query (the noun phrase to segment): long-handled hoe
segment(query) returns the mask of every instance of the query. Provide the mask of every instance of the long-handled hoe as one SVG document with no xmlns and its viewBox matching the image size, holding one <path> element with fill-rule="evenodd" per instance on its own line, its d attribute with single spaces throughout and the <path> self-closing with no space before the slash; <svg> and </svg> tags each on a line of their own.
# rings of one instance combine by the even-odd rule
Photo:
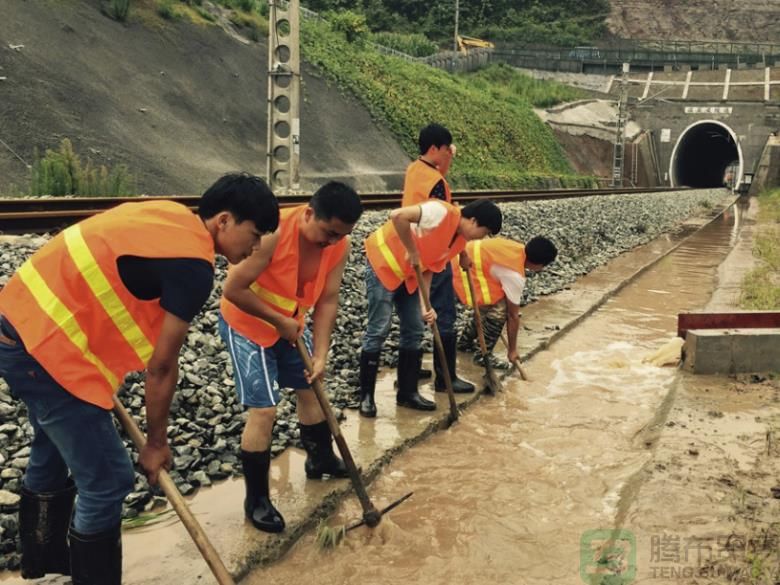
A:
<svg viewBox="0 0 780 585">
<path fill-rule="evenodd" d="M 174 482 L 166 470 L 160 469 L 158 481 L 166 496 L 192 538 L 212 572 L 217 582 L 221 585 L 234 585 L 234 581 L 205 533 L 178 490 Z M 115 414 L 139 451 L 139 453 L 147 441 L 133 419 L 116 396 L 114 394 L 113 401 Z"/>
<path fill-rule="evenodd" d="M 453 389 L 452 382 L 449 371 L 449 367 L 441 338 L 437 325 L 434 321 L 431 325 L 434 338 L 435 347 L 441 362 L 446 391 L 449 399 L 450 411 L 449 423 L 451 424 L 457 421 L 459 417 L 459 412 Z M 426 311 L 431 311 L 431 305 L 428 292 L 422 284 L 423 283 L 422 272 L 419 265 L 414 265 L 418 286 Z"/>
<path fill-rule="evenodd" d="M 411 496 L 413 492 L 408 493 L 381 510 L 377 510 L 369 497 L 364 483 L 341 431 L 339 423 L 336 419 L 329 401 L 319 380 L 313 380 L 312 388 L 323 412 L 342 458 L 348 470 L 349 476 L 363 511 L 362 519 L 348 525 L 334 528 L 321 523 L 318 530 L 317 539 L 320 546 L 324 548 L 334 547 L 339 544 L 347 532 L 365 524 L 371 528 L 377 527 L 381 521 L 383 515 L 397 506 Z M 307 371 L 312 372 L 313 368 L 309 353 L 303 341 L 299 338 L 296 345 Z"/>
<path fill-rule="evenodd" d="M 469 271 L 464 271 L 466 275 L 468 287 L 474 310 L 474 315 L 478 339 L 485 366 L 485 376 L 486 388 L 490 394 L 494 394 L 502 390 L 502 385 L 489 359 L 480 312 L 477 306 L 475 292 L 471 275 Z"/>
</svg>

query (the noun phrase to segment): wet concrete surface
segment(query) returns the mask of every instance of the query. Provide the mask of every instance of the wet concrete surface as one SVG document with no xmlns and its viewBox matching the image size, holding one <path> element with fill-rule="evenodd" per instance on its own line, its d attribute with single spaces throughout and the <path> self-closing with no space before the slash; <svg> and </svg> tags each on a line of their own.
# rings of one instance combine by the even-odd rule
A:
<svg viewBox="0 0 780 585">
<path fill-rule="evenodd" d="M 535 356 L 525 365 L 532 381 L 507 378 L 504 393 L 494 397 L 458 397 L 472 405 L 450 429 L 437 433 L 447 415 L 446 395 L 437 394 L 438 411 L 428 415 L 395 407 L 391 371 L 384 371 L 377 392 L 379 415 L 375 420 L 361 419 L 350 410 L 343 431 L 357 461 L 375 480 L 368 489 L 378 508 L 413 489 L 415 495 L 390 514 L 377 529 L 358 528 L 336 552 L 324 553 L 314 544 L 314 525 L 344 501 L 330 522 L 334 526 L 360 517 L 360 510 L 346 480 L 319 482 L 305 480 L 302 452 L 291 448 L 272 462 L 272 496 L 289 524 L 283 535 L 272 536 L 257 532 L 242 519 L 243 482 L 231 480 L 200 492 L 190 500 L 194 511 L 233 575 L 247 576 L 251 568 L 277 559 L 298 541 L 282 560 L 248 575 L 245 583 L 310 578 L 320 583 L 578 583 L 580 535 L 587 530 L 620 526 L 625 522 L 651 457 L 652 433 L 668 416 L 682 374 L 642 363 L 642 359 L 675 334 L 677 312 L 703 308 L 716 284 L 717 269 L 736 240 L 735 219 L 740 213 L 731 210 L 686 240 L 681 240 L 706 222 L 693 220 L 680 234 L 662 237 L 595 270 L 567 290 L 524 308 L 521 353 Z M 125 534 L 125 584 L 211 582 L 210 574 L 181 525 L 173 519 Z M 480 372 L 461 354 L 461 369 L 476 382 Z M 410 450 L 405 448 L 426 438 L 425 442 Z"/>
</svg>

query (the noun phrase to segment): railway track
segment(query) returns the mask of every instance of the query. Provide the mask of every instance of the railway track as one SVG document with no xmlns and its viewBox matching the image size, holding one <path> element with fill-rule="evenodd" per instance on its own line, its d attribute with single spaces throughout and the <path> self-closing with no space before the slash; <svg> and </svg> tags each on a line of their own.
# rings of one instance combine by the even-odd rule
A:
<svg viewBox="0 0 780 585">
<path fill-rule="evenodd" d="M 175 195 L 148 197 L 84 197 L 14 198 L 0 199 L 0 234 L 41 233 L 56 231 L 90 216 L 122 203 L 165 199 L 179 202 L 194 210 L 200 197 Z M 453 193 L 453 198 L 456 202 L 465 203 L 482 198 L 488 198 L 498 202 L 510 202 L 619 194 L 660 192 L 680 189 L 665 188 L 619 189 L 596 189 L 592 190 L 562 189 L 539 191 L 500 190 L 462 191 Z M 400 205 L 401 194 L 396 192 L 386 193 L 365 193 L 360 195 L 366 209 L 386 209 Z M 309 200 L 310 194 L 283 196 L 279 198 L 282 206 L 299 205 Z"/>
</svg>

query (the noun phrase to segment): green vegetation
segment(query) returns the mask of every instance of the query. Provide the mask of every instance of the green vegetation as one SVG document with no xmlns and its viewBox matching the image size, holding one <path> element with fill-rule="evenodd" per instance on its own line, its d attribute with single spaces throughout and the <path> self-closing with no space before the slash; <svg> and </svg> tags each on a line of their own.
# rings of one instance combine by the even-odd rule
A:
<svg viewBox="0 0 780 585">
<path fill-rule="evenodd" d="M 542 108 L 550 107 L 563 102 L 577 100 L 586 96 L 583 92 L 575 88 L 553 81 L 538 80 L 518 72 L 510 66 L 503 64 L 497 64 L 463 76 L 471 86 L 478 90 L 489 93 L 497 100 L 506 100 L 521 105 L 529 103 L 535 107 Z"/>
<path fill-rule="evenodd" d="M 226 18 L 237 27 L 244 30 L 245 34 L 254 40 L 259 41 L 268 31 L 268 5 L 266 0 L 213 0 L 213 3 L 202 0 L 148 0 L 144 2 L 138 2 L 133 15 L 148 26 L 158 26 L 165 21 L 185 20 L 200 25 L 214 24 L 220 16 L 219 9 L 215 9 L 214 4 L 227 8 Z M 108 8 L 104 8 L 104 12 L 115 19 L 112 7 L 114 3 L 123 2 L 128 6 L 130 0 L 110 0 L 112 4 Z M 125 15 L 121 20 L 127 19 L 127 9 Z"/>
<path fill-rule="evenodd" d="M 410 156 L 417 155 L 416 139 L 420 128 L 435 120 L 450 128 L 459 151 L 450 172 L 453 183 L 462 188 L 529 187 L 538 185 L 542 177 L 556 176 L 565 185 L 583 184 L 587 179 L 574 177 L 562 150 L 549 129 L 535 115 L 529 103 L 521 97 L 507 98 L 507 90 L 500 89 L 498 82 L 490 91 L 486 91 L 491 73 L 476 84 L 467 76 L 454 76 L 428 66 L 382 55 L 347 42 L 344 34 L 335 31 L 325 22 L 305 21 L 302 28 L 302 53 L 307 60 L 321 69 L 340 86 L 354 93 L 380 122 L 390 129 Z"/>
<path fill-rule="evenodd" d="M 166 20 L 176 20 L 182 17 L 183 13 L 174 5 L 176 4 L 175 0 L 160 0 L 157 7 L 157 13 Z"/>
<path fill-rule="evenodd" d="M 122 521 L 122 530 L 128 530 L 144 527 L 159 523 L 174 517 L 175 510 L 171 507 L 158 512 L 151 511 L 139 514 L 133 517 L 125 518 Z"/>
<path fill-rule="evenodd" d="M 361 46 L 363 46 L 369 37 L 369 28 L 364 15 L 349 10 L 325 13 L 325 17 L 328 21 L 331 29 L 343 35 L 347 42 Z"/>
<path fill-rule="evenodd" d="M 371 34 L 371 40 L 376 43 L 399 51 L 415 57 L 425 57 L 436 53 L 440 50 L 437 45 L 422 34 L 416 33 L 409 34 L 388 32 L 381 32 Z"/>
<path fill-rule="evenodd" d="M 65 195 L 100 196 L 130 195 L 133 191 L 133 180 L 125 165 L 118 165 L 112 169 L 102 166 L 95 168 L 89 160 L 83 166 L 79 156 L 74 152 L 71 142 L 66 138 L 62 142 L 58 150 L 48 150 L 42 159 L 36 151 L 35 158 L 31 171 L 30 195 L 58 196 Z"/>
<path fill-rule="evenodd" d="M 753 310 L 780 310 L 780 188 L 763 194 L 759 198 L 759 213 L 754 244 L 754 255 L 757 259 L 758 266 L 748 273 L 742 283 L 742 293 L 741 304 L 742 308 Z"/>
<path fill-rule="evenodd" d="M 126 21 L 129 13 L 130 0 L 110 0 L 107 7 L 104 8 L 109 16 L 114 19 L 121 22 Z"/>
<path fill-rule="evenodd" d="M 566 45 L 588 44 L 601 37 L 606 31 L 605 20 L 611 10 L 608 0 L 481 0 L 460 0 L 459 29 L 463 35 L 527 44 Z M 451 45 L 454 27 L 454 3 L 450 0 L 431 0 L 424 2 L 412 2 L 404 0 L 304 0 L 307 7 L 318 12 L 353 10 L 364 14 L 372 32 L 387 31 L 421 34 L 440 44 Z"/>
</svg>

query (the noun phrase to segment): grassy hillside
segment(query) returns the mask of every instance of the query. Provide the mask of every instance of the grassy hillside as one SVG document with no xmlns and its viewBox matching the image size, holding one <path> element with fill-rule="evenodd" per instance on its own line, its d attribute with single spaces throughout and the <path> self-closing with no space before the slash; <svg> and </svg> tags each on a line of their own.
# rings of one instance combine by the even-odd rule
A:
<svg viewBox="0 0 780 585">
<path fill-rule="evenodd" d="M 334 31 L 326 22 L 303 22 L 302 49 L 304 57 L 342 87 L 354 93 L 374 116 L 390 129 L 410 156 L 417 155 L 416 137 L 420 128 L 434 120 L 449 127 L 458 146 L 458 156 L 451 170 L 452 182 L 459 187 L 517 187 L 538 185 L 541 177 L 559 177 L 564 184 L 577 182 L 560 146 L 550 131 L 533 112 L 530 100 L 513 92 L 514 73 L 502 68 L 476 76 L 454 76 L 427 66 L 381 55 L 364 47 L 358 42 L 348 43 L 343 34 Z"/>
</svg>

